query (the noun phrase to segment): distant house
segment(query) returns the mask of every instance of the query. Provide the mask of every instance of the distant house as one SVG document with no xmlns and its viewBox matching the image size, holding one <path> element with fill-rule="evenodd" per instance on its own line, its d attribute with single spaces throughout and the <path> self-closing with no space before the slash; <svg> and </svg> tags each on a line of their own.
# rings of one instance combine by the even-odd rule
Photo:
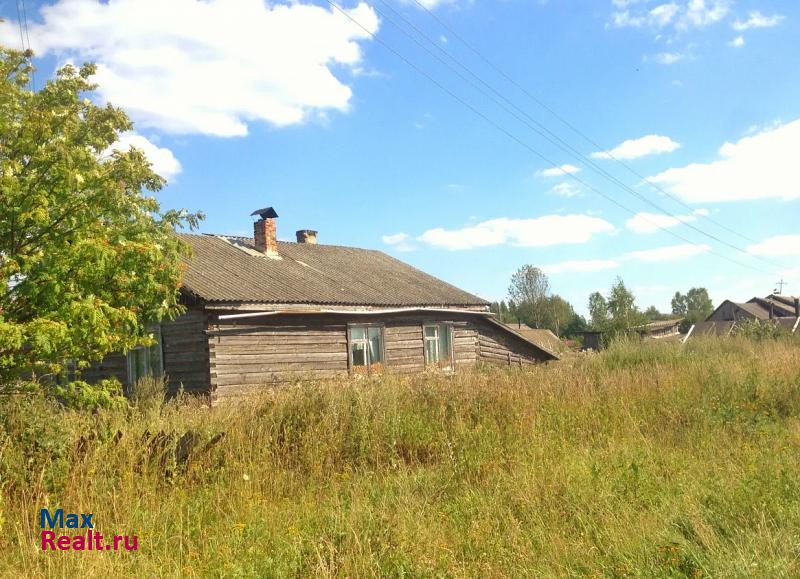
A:
<svg viewBox="0 0 800 579">
<path fill-rule="evenodd" d="M 299 230 L 296 243 L 277 240 L 276 213 L 271 207 L 255 212 L 254 237 L 181 234 L 194 253 L 186 265 L 180 296 L 187 312 L 154 328 L 157 345 L 114 355 L 83 373 L 89 381 L 113 375 L 129 386 L 145 375 L 166 375 L 171 387 L 221 398 L 252 392 L 266 384 L 279 383 L 306 376 L 316 378 L 344 374 L 405 373 L 429 370 L 455 371 L 480 361 L 511 365 L 523 365 L 558 359 L 557 353 L 492 318 L 486 301 L 423 272 L 380 251 L 319 244 L 316 230 Z"/>
<path fill-rule="evenodd" d="M 673 337 L 680 335 L 680 325 L 683 319 L 673 319 L 671 320 L 664 320 L 654 321 L 639 327 L 633 329 L 643 337 L 657 339 Z"/>
<path fill-rule="evenodd" d="M 756 321 L 762 323 L 772 323 L 790 332 L 796 332 L 800 323 L 800 298 L 778 294 L 773 294 L 764 298 L 755 297 L 748 301 L 743 303 L 724 300 L 704 322 L 696 323 L 692 331 L 692 335 L 705 335 L 726 336 L 734 334 L 738 324 L 750 321 Z"/>
<path fill-rule="evenodd" d="M 795 318 L 800 317 L 800 298 L 777 294 L 773 294 L 765 298 L 753 298 L 747 302 L 741 303 L 724 300 L 706 320 L 712 322 L 747 320 L 757 320 L 761 321 L 779 318 Z"/>
<path fill-rule="evenodd" d="M 596 331 L 590 330 L 582 332 L 582 350 L 601 350 L 605 348 L 604 333 L 601 331 Z"/>
<path fill-rule="evenodd" d="M 547 349 L 552 352 L 559 353 L 564 349 L 564 344 L 558 336 L 548 329 L 542 329 L 532 328 L 525 324 L 518 322 L 509 325 L 512 329 L 534 343 Z"/>
</svg>

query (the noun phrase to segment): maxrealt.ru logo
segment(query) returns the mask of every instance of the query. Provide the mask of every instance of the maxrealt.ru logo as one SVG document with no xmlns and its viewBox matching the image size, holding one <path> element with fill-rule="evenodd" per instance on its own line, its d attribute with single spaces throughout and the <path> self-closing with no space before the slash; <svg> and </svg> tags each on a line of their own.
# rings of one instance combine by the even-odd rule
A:
<svg viewBox="0 0 800 579">
<path fill-rule="evenodd" d="M 134 535 L 130 537 L 126 535 L 114 535 L 109 542 L 104 542 L 104 536 L 94 530 L 93 514 L 65 514 L 63 509 L 58 509 L 51 513 L 48 509 L 40 509 L 40 526 L 43 530 L 41 536 L 41 547 L 43 551 L 52 550 L 66 551 L 70 550 L 79 551 L 116 551 L 123 548 L 129 551 L 136 551 L 138 547 L 138 537 Z M 80 529 L 83 534 L 72 535 L 66 534 L 57 535 L 55 528 L 62 529 Z"/>
</svg>

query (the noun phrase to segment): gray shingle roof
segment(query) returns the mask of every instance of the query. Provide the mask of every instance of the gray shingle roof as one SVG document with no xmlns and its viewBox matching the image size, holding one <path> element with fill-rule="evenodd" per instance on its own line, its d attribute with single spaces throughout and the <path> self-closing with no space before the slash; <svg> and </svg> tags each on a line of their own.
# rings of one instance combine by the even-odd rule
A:
<svg viewBox="0 0 800 579">
<path fill-rule="evenodd" d="M 294 303 L 385 306 L 486 306 L 488 302 L 423 272 L 380 251 L 329 245 L 278 242 L 278 252 L 282 259 L 272 259 L 254 252 L 250 238 L 186 234 L 178 235 L 193 248 L 193 257 L 188 261 L 183 282 L 184 289 L 206 302 Z"/>
</svg>

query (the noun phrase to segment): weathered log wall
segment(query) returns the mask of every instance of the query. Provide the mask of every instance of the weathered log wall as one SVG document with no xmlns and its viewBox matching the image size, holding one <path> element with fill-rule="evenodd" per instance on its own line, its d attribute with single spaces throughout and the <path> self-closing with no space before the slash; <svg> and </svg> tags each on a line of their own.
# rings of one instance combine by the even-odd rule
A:
<svg viewBox="0 0 800 579">
<path fill-rule="evenodd" d="M 208 393 L 211 388 L 209 365 L 209 354 L 208 341 L 205 331 L 207 327 L 207 315 L 201 310 L 189 310 L 174 320 L 163 322 L 161 328 L 163 363 L 170 391 L 176 391 L 182 386 L 184 391 L 194 393 Z"/>
<path fill-rule="evenodd" d="M 525 340 L 501 329 L 485 320 L 478 320 L 476 324 L 478 331 L 478 356 L 481 361 L 492 363 L 508 365 L 523 365 L 537 363 L 545 361 L 550 358 L 545 353 Z"/>
</svg>

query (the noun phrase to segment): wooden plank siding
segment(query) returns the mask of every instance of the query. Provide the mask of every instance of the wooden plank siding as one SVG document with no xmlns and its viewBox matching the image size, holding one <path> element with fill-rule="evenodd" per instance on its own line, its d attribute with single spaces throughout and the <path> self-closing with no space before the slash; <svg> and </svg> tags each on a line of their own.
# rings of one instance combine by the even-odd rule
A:
<svg viewBox="0 0 800 579">
<path fill-rule="evenodd" d="M 170 391 L 175 392 L 182 386 L 184 391 L 192 393 L 209 393 L 211 386 L 210 377 L 208 341 L 205 333 L 208 315 L 203 311 L 198 309 L 193 309 L 186 312 L 174 320 L 161 322 L 162 353 L 164 369 Z"/>
<path fill-rule="evenodd" d="M 194 309 L 186 312 L 174 320 L 166 320 L 161 323 L 162 351 L 163 366 L 170 392 L 175 393 L 182 384 L 185 391 L 195 393 L 208 393 L 210 389 L 208 342 L 205 332 L 207 325 L 207 315 L 201 310 Z M 100 362 L 89 367 L 81 372 L 81 379 L 93 384 L 102 379 L 113 377 L 118 379 L 126 387 L 130 386 L 128 379 L 127 356 L 123 353 L 114 353 L 107 356 Z"/>
<path fill-rule="evenodd" d="M 322 378 L 348 373 L 348 361 L 346 324 L 343 320 L 324 316 L 267 316 L 213 322 L 209 327 L 208 338 L 211 384 L 213 396 L 218 399 L 251 393 L 269 384 L 278 384 L 304 377 Z"/>
<path fill-rule="evenodd" d="M 527 341 L 508 332 L 503 331 L 485 320 L 478 320 L 476 324 L 478 331 L 478 358 L 484 362 L 507 365 L 517 365 L 521 366 L 529 364 L 539 363 L 547 359 L 545 354 Z"/>
<path fill-rule="evenodd" d="M 331 314 L 317 315 L 287 314 L 220 320 L 218 315 L 237 311 L 207 311 L 194 308 L 172 322 L 163 322 L 161 331 L 164 367 L 171 389 L 176 390 L 181 384 L 186 392 L 210 394 L 217 400 L 246 395 L 264 387 L 305 378 L 324 378 L 349 373 L 348 325 L 377 324 L 383 327 L 383 363 L 380 371 L 407 374 L 425 371 L 423 326 L 428 323 L 447 324 L 452 328 L 452 358 L 456 369 L 471 366 L 480 361 L 502 364 L 523 365 L 545 360 L 547 356 L 527 341 L 500 328 L 483 318 L 461 313 L 407 313 L 372 315 Z M 114 355 L 108 357 L 95 371 L 98 378 L 114 374 L 124 382 L 127 377 L 125 355 Z"/>
</svg>

